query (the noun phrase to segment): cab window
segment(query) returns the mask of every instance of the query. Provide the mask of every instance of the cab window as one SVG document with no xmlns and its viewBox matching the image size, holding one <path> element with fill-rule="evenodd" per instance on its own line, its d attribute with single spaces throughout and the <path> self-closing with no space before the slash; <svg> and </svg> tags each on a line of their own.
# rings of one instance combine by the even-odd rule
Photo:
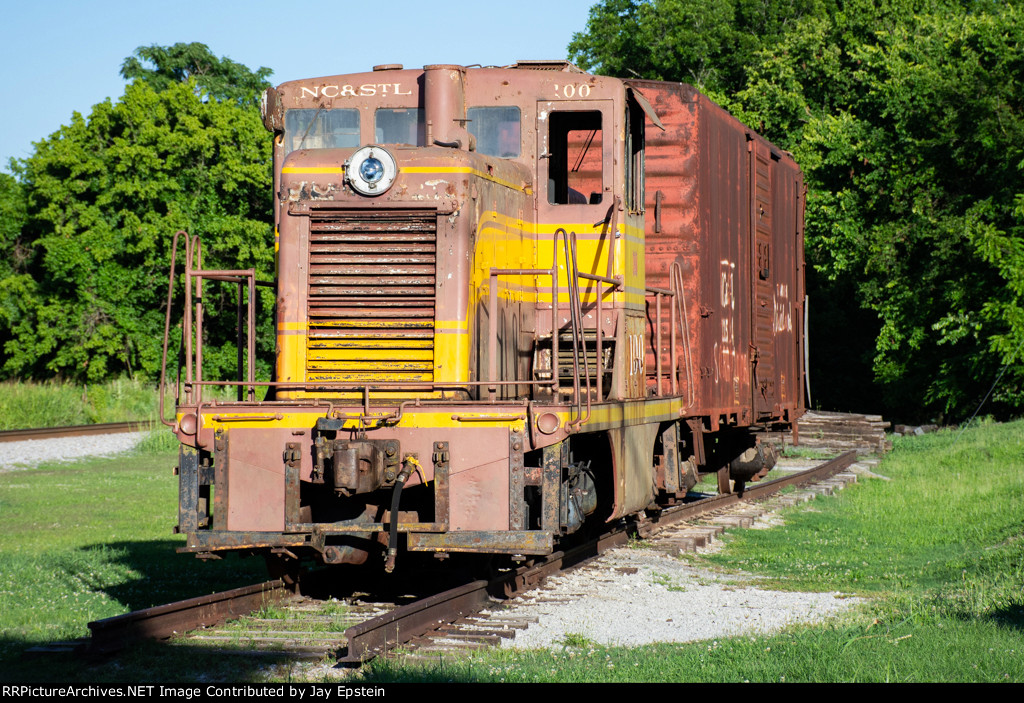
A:
<svg viewBox="0 0 1024 703">
<path fill-rule="evenodd" d="M 360 145 L 359 122 L 359 111 L 355 109 L 292 109 L 285 113 L 285 136 L 286 152 L 302 149 L 317 149 L 355 147 Z"/>
<path fill-rule="evenodd" d="M 578 112 L 552 112 L 548 119 L 549 126 L 548 183 L 548 203 L 553 204 L 600 204 L 603 197 L 603 166 L 605 159 L 603 154 L 602 115 L 599 111 L 582 111 Z"/>
<path fill-rule="evenodd" d="M 379 144 L 399 144 L 413 146 L 423 146 L 425 141 L 425 122 L 423 109 L 411 108 L 380 108 L 375 111 L 375 142 Z"/>
</svg>

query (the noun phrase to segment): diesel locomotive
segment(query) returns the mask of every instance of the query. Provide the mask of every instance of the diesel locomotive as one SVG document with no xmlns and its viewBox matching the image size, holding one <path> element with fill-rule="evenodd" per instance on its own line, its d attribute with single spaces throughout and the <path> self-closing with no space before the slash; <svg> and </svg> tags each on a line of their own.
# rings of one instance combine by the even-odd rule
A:
<svg viewBox="0 0 1024 703">
<path fill-rule="evenodd" d="M 188 536 L 182 551 L 208 556 L 234 551 L 259 552 L 287 562 L 360 563 L 379 558 L 389 572 L 407 553 L 477 553 L 521 559 L 549 553 L 588 527 L 680 501 L 703 474 L 716 474 L 721 491 L 738 490 L 774 465 L 773 450 L 758 440 L 756 430 L 793 425 L 805 410 L 803 217 L 805 185 L 795 161 L 687 84 L 594 76 L 562 61 L 524 61 L 505 67 L 383 65 L 364 73 L 286 82 L 265 92 L 261 116 L 273 139 L 276 277 L 259 282 L 253 271 L 203 269 L 199 238 L 184 236 L 185 311 L 174 431 L 180 440 L 178 531 Z M 239 286 L 239 375 L 228 380 L 203 377 L 203 288 L 220 282 Z M 255 379 L 254 289 L 270 284 L 276 294 L 276 357 L 271 381 Z M 173 262 L 168 299 L 168 331 L 176 275 Z M 213 385 L 235 388 L 233 400 L 211 391 Z"/>
</svg>

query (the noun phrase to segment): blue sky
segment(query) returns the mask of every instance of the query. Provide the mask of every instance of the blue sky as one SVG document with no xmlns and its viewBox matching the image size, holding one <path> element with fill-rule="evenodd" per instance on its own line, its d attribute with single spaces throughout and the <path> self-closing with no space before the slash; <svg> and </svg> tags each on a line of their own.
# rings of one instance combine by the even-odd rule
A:
<svg viewBox="0 0 1024 703">
<path fill-rule="evenodd" d="M 402 0 L 354 2 L 347 0 L 299 3 L 263 0 L 175 0 L 157 3 L 150 0 L 38 1 L 3 4 L 0 68 L 4 88 L 0 119 L 0 170 L 7 171 L 8 159 L 29 157 L 33 143 L 69 122 L 74 111 L 87 115 L 94 104 L 122 96 L 124 83 L 119 74 L 120 64 L 140 46 L 198 41 L 207 44 L 217 56 L 226 56 L 251 68 L 266 66 L 273 70 L 272 83 L 295 79 L 368 70 L 375 64 L 400 63 L 408 67 L 437 63 L 504 65 L 520 59 L 563 59 L 574 32 L 583 31 L 593 0 L 516 0 L 510 3 L 449 1 L 442 3 Z"/>
</svg>

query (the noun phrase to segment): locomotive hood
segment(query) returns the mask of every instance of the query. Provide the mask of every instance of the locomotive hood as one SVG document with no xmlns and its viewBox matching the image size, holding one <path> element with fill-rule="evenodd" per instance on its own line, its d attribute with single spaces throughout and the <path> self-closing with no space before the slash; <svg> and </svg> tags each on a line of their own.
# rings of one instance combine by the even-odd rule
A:
<svg viewBox="0 0 1024 703">
<path fill-rule="evenodd" d="M 281 170 L 281 187 L 279 195 L 282 202 L 302 202 L 329 201 L 361 207 L 375 207 L 393 203 L 432 205 L 443 211 L 453 212 L 470 195 L 472 178 L 484 178 L 527 193 L 532 192 L 532 180 L 525 166 L 512 161 L 487 157 L 476 153 L 441 147 L 421 147 L 368 145 L 360 148 L 298 150 L 289 154 Z M 392 182 L 378 195 L 365 187 L 358 171 L 359 163 L 365 164 L 368 157 L 393 163 Z"/>
</svg>

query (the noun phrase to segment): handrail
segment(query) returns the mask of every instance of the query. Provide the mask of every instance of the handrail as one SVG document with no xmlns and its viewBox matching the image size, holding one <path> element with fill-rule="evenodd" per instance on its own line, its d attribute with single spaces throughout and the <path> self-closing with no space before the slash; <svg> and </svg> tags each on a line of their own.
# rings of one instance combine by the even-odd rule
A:
<svg viewBox="0 0 1024 703">
<path fill-rule="evenodd" d="M 682 267 L 679 262 L 672 262 L 670 269 L 670 280 L 672 288 L 676 293 L 674 300 L 675 312 L 679 312 L 681 325 L 683 332 L 688 401 L 686 408 L 692 407 L 695 402 L 695 389 L 692 376 L 692 354 L 685 291 Z M 675 384 L 678 374 L 678 366 L 677 361 L 673 359 L 673 368 L 672 377 Z M 673 340 L 673 350 L 675 345 Z"/>
<path fill-rule="evenodd" d="M 179 239 L 185 237 L 185 283 L 182 333 L 185 350 L 185 371 L 184 388 L 187 403 L 202 406 L 202 388 L 207 385 L 225 385 L 225 382 L 207 382 L 203 380 L 202 369 L 204 306 L 203 301 L 203 279 L 236 282 L 239 286 L 237 335 L 239 402 L 244 384 L 250 402 L 255 400 L 256 384 L 255 377 L 255 285 L 272 285 L 255 281 L 255 269 L 238 270 L 218 269 L 205 270 L 202 266 L 202 246 L 198 235 L 190 235 L 182 229 L 173 235 L 160 380 L 159 410 L 161 422 L 173 428 L 178 424 L 164 419 L 167 357 L 175 280 L 177 276 L 176 263 Z M 247 287 L 247 345 L 248 373 L 243 375 L 241 309 L 242 287 Z M 180 401 L 181 378 L 179 365 L 179 378 L 176 391 L 176 401 Z M 196 338 L 193 359 L 193 334 Z M 193 297 L 193 280 L 195 289 Z"/>
<path fill-rule="evenodd" d="M 202 381 L 202 346 L 204 314 L 205 310 L 203 300 L 202 279 L 198 278 L 195 283 L 195 359 L 194 380 Z M 199 235 L 192 235 L 192 252 L 195 259 L 196 268 L 202 269 L 202 249 Z M 191 273 L 193 269 L 193 259 L 186 255 L 186 290 L 187 294 L 191 293 L 192 280 Z M 202 386 L 195 391 L 195 402 L 202 403 Z M 192 347 L 192 328 L 191 324 L 187 327 L 189 336 L 189 346 Z M 186 385 L 187 394 L 191 395 L 193 391 L 190 386 Z M 187 384 L 190 377 L 186 377 Z"/>
<path fill-rule="evenodd" d="M 603 337 L 602 316 L 603 284 L 610 284 L 615 289 L 622 285 L 621 279 L 579 272 L 575 233 L 558 227 L 553 236 L 552 269 L 505 269 L 491 268 L 489 272 L 488 380 L 478 384 L 473 383 L 464 385 L 488 385 L 488 402 L 495 402 L 498 385 L 551 385 L 553 395 L 557 400 L 559 388 L 558 258 L 558 241 L 560 236 L 564 242 L 569 294 L 570 326 L 573 337 L 573 402 L 576 406 L 576 417 L 567 424 L 576 428 L 588 421 L 592 413 L 592 395 L 591 390 L 579 280 L 591 280 L 599 283 L 597 294 L 596 365 L 598 399 L 603 398 L 603 364 L 602 355 Z M 551 276 L 551 298 L 552 380 L 543 382 L 511 381 L 497 381 L 497 278 L 510 275 Z M 584 415 L 579 368 L 580 349 L 583 349 L 585 388 L 587 408 Z"/>
<path fill-rule="evenodd" d="M 598 286 L 596 304 L 596 323 L 595 341 L 596 355 L 595 359 L 596 363 L 595 375 L 596 379 L 596 397 L 601 401 L 604 397 L 603 383 L 604 379 L 603 360 L 603 298 L 604 292 L 601 286 Z M 581 273 L 577 276 L 586 280 L 592 280 L 601 283 L 611 283 L 616 289 L 620 284 L 622 280 L 611 278 Z"/>
<path fill-rule="evenodd" d="M 591 403 L 589 365 L 587 357 L 582 318 L 582 308 L 579 289 L 579 274 L 576 247 L 576 234 L 567 232 L 564 228 L 557 228 L 554 234 L 553 265 L 557 267 L 557 257 L 558 239 L 561 234 L 564 245 L 570 315 L 570 325 L 572 330 L 573 350 L 573 391 L 574 401 L 577 407 L 577 419 L 568 423 L 578 429 L 582 423 L 588 420 L 591 414 Z M 579 352 L 581 345 L 583 349 L 584 370 L 586 386 L 587 414 L 583 417 L 579 365 Z M 557 290 L 553 290 L 553 309 L 557 309 Z"/>
<path fill-rule="evenodd" d="M 671 290 L 652 287 L 646 287 L 645 292 L 649 295 L 655 295 L 655 315 L 652 324 L 654 331 L 654 352 L 656 369 L 655 374 L 655 395 L 660 398 L 663 394 L 662 379 L 664 375 L 662 361 L 663 354 L 662 350 L 663 344 L 661 325 L 663 316 L 662 309 L 662 298 L 667 296 L 674 299 L 675 293 Z M 669 314 L 670 328 L 670 357 L 673 370 L 676 365 L 676 354 L 675 343 L 676 333 L 674 316 Z M 677 392 L 673 371 L 670 375 L 673 395 Z"/>
<path fill-rule="evenodd" d="M 172 244 L 168 292 L 165 319 L 165 330 L 163 343 L 158 410 L 160 421 L 173 429 L 177 425 L 176 421 L 167 421 L 164 417 L 166 386 L 166 370 L 170 328 L 171 312 L 173 297 L 174 284 L 176 276 L 176 258 L 179 236 L 186 233 L 182 230 L 177 230 L 173 236 Z"/>
</svg>

